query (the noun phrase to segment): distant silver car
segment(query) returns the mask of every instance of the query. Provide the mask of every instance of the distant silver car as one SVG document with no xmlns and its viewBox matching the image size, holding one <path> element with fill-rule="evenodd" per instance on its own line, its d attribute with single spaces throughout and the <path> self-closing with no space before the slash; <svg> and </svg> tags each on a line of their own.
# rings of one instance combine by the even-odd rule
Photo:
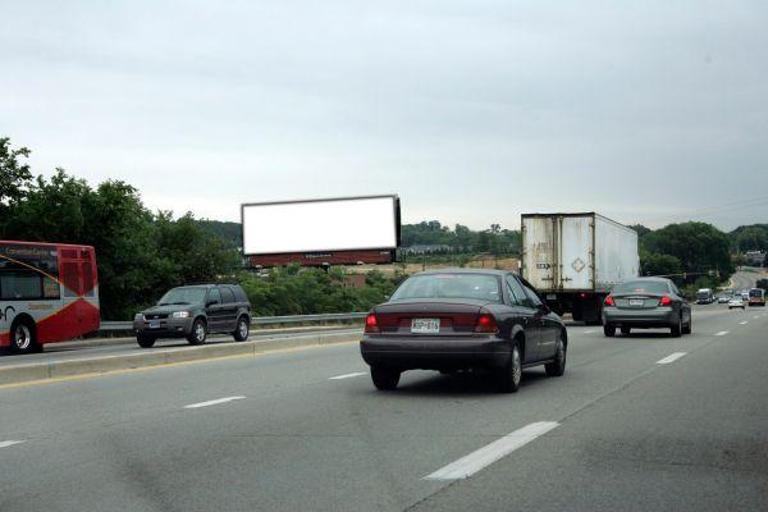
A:
<svg viewBox="0 0 768 512">
<path fill-rule="evenodd" d="M 741 295 L 735 295 L 729 300 L 728 305 L 729 309 L 740 308 L 744 311 L 746 308 L 746 304 L 744 300 Z"/>
<path fill-rule="evenodd" d="M 718 304 L 726 304 L 730 301 L 731 297 L 727 295 L 720 295 L 717 300 Z"/>
<path fill-rule="evenodd" d="M 639 278 L 616 286 L 609 296 L 605 299 L 603 313 L 604 334 L 612 338 L 619 327 L 623 335 L 629 335 L 632 328 L 670 328 L 672 336 L 678 337 L 692 332 L 692 321 L 691 306 L 671 280 L 663 278 Z"/>
</svg>

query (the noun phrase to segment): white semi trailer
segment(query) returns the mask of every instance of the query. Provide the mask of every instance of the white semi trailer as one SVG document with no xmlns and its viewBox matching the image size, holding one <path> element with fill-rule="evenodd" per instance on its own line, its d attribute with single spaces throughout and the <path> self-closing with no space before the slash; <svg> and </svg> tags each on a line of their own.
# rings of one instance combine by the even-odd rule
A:
<svg viewBox="0 0 768 512">
<path fill-rule="evenodd" d="M 593 212 L 585 213 L 535 213 L 522 215 L 522 244 L 521 273 L 544 297 L 551 308 L 559 314 L 570 312 L 575 320 L 595 325 L 600 324 L 603 302 L 613 286 L 628 279 L 637 278 L 639 273 L 638 236 L 634 230 Z"/>
</svg>

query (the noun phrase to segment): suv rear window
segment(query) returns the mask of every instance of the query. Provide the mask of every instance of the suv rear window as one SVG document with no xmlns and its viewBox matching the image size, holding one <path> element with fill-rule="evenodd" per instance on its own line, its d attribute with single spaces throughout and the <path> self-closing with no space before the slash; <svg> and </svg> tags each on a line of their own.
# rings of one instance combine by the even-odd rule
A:
<svg viewBox="0 0 768 512">
<path fill-rule="evenodd" d="M 230 287 L 220 287 L 221 296 L 222 296 L 223 303 L 232 303 L 236 302 L 235 296 Z"/>
<path fill-rule="evenodd" d="M 249 302 L 247 296 L 241 286 L 237 285 L 235 285 L 231 287 L 231 288 L 235 295 L 237 301 L 246 303 Z"/>
</svg>

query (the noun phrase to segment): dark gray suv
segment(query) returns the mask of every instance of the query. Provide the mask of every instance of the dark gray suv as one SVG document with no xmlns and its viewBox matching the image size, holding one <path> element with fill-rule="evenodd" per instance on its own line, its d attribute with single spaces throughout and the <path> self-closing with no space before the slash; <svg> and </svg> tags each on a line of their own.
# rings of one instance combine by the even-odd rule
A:
<svg viewBox="0 0 768 512">
<path fill-rule="evenodd" d="M 220 284 L 184 286 L 171 289 L 160 299 L 156 305 L 135 315 L 134 324 L 138 344 L 144 348 L 152 347 L 158 338 L 174 338 L 185 337 L 191 345 L 199 345 L 205 343 L 208 333 L 221 333 L 232 334 L 236 341 L 244 341 L 248 339 L 251 316 L 251 305 L 244 291 L 239 285 Z"/>
</svg>

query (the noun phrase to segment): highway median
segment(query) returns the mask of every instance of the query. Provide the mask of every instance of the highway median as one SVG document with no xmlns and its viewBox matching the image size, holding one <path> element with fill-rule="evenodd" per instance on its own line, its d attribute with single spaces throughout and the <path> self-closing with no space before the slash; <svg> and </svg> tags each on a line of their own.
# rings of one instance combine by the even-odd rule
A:
<svg viewBox="0 0 768 512">
<path fill-rule="evenodd" d="M 189 362 L 202 362 L 234 357 L 255 357 L 261 354 L 286 350 L 353 342 L 360 338 L 360 332 L 322 333 L 300 334 L 290 337 L 268 338 L 262 337 L 244 342 L 216 342 L 199 346 L 180 346 L 158 347 L 115 354 L 93 355 L 81 355 L 73 354 L 72 357 L 52 360 L 46 358 L 44 354 L 36 355 L 40 362 L 26 359 L 18 364 L 8 364 L 0 367 L 0 386 L 15 384 L 44 382 L 79 376 L 93 376 L 115 372 L 154 368 Z"/>
</svg>

